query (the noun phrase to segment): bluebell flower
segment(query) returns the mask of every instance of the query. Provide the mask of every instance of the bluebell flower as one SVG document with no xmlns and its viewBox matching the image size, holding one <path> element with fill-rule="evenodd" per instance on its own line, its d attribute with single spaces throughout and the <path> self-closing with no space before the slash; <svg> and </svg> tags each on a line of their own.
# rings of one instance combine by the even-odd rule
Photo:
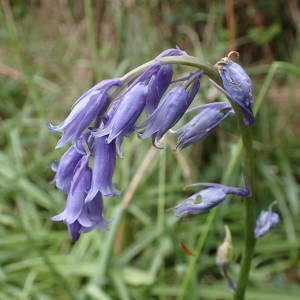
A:
<svg viewBox="0 0 300 300">
<path fill-rule="evenodd" d="M 146 99 L 146 104 L 145 109 L 148 116 L 155 110 L 159 103 L 163 95 L 169 86 L 171 82 L 173 73 L 173 67 L 170 65 L 162 65 L 159 70 L 156 74 L 152 76 L 148 83 L 148 91 Z"/>
<path fill-rule="evenodd" d="M 173 69 L 172 65 L 161 65 L 159 58 L 167 56 L 177 56 L 186 55 L 186 52 L 177 47 L 178 48 L 171 48 L 166 50 L 162 52 L 153 60 L 153 64 L 148 68 L 132 82 L 128 85 L 127 92 L 137 83 L 145 83 L 148 87 L 148 93 L 146 103 L 146 113 L 149 114 L 158 104 L 160 99 L 164 92 L 168 87 L 171 82 L 172 77 L 173 73 Z"/>
<path fill-rule="evenodd" d="M 52 183 L 55 183 L 57 188 L 63 191 L 67 194 L 69 193 L 74 171 L 76 166 L 83 155 L 77 151 L 75 147 L 72 145 L 63 155 L 60 160 L 59 164 L 54 163 L 52 164 L 52 168 L 56 173 Z"/>
<path fill-rule="evenodd" d="M 69 193 L 74 172 L 78 163 L 85 154 L 85 150 L 83 145 L 87 145 L 90 133 L 88 132 L 79 137 L 79 138 L 62 156 L 58 164 L 53 162 L 52 168 L 56 173 L 51 183 L 55 183 L 57 188 L 63 191 L 67 194 Z"/>
<path fill-rule="evenodd" d="M 203 139 L 207 136 L 227 117 L 234 112 L 230 104 L 226 102 L 216 102 L 218 103 L 213 103 L 202 105 L 196 108 L 201 110 L 201 112 L 183 126 L 177 130 L 172 133 L 179 135 L 179 139 L 175 149 L 181 149 L 193 144 Z M 194 109 L 189 111 L 194 111 Z"/>
<path fill-rule="evenodd" d="M 140 136 L 141 140 L 152 136 L 153 145 L 158 148 L 162 148 L 158 144 L 158 142 L 167 131 L 176 124 L 178 120 L 182 117 L 193 100 L 200 87 L 200 83 L 199 80 L 203 73 L 199 72 L 199 73 L 193 75 L 192 84 L 190 91 L 188 91 L 186 86 L 180 85 L 175 86 L 167 93 L 153 113 L 150 116 L 142 125 L 138 126 L 138 128 L 142 128 L 146 127 L 146 129 Z"/>
<path fill-rule="evenodd" d="M 223 202 L 228 194 L 232 194 L 245 197 L 251 195 L 247 184 L 245 189 L 238 188 L 214 183 L 198 183 L 190 186 L 195 186 L 200 185 L 209 187 L 194 194 L 175 207 L 175 214 L 179 219 L 187 215 L 193 215 L 198 214 L 209 211 L 212 208 Z"/>
<path fill-rule="evenodd" d="M 107 136 L 106 142 L 109 143 L 118 137 L 121 138 L 130 132 L 134 130 L 135 123 L 143 111 L 145 104 L 147 93 L 148 87 L 143 83 L 137 83 L 119 100 L 118 104 L 115 109 L 114 113 L 111 113 L 111 118 L 107 122 L 104 127 L 93 133 L 95 137 Z"/>
<path fill-rule="evenodd" d="M 104 223 L 109 221 L 103 218 L 103 201 L 101 193 L 97 191 L 92 198 L 86 201 L 86 198 L 91 186 L 92 180 L 92 171 L 88 164 L 89 164 L 89 155 L 82 155 L 75 168 L 71 182 L 71 185 L 69 190 L 65 208 L 63 212 L 51 218 L 54 221 L 62 221 L 67 224 L 70 236 L 74 242 L 79 238 L 80 234 L 91 231 L 93 228 L 98 227 L 103 230 L 108 230 Z"/>
<path fill-rule="evenodd" d="M 106 108 L 109 103 L 109 99 L 108 92 L 113 86 L 118 86 L 120 83 L 120 79 L 116 78 L 115 79 L 105 80 L 99 83 L 93 87 L 79 98 L 74 105 L 70 113 L 66 119 L 60 124 L 56 126 L 49 124 L 49 128 L 51 131 L 62 132 L 63 134 L 61 138 L 57 143 L 56 148 L 60 148 L 64 146 L 68 141 L 74 141 L 79 138 L 82 133 L 91 123 L 98 116 L 102 114 Z"/>
<path fill-rule="evenodd" d="M 268 211 L 262 211 L 257 218 L 256 222 L 255 233 L 256 238 L 259 238 L 266 234 L 269 230 L 277 226 L 280 220 L 280 218 L 278 214 L 274 212 L 272 212 L 272 208 L 273 204 L 272 203 L 269 207 Z"/>
<path fill-rule="evenodd" d="M 171 48 L 166 50 L 165 50 L 159 54 L 155 59 L 154 57 L 154 63 L 139 76 L 135 79 L 135 81 L 130 85 L 133 85 L 138 82 L 148 82 L 154 74 L 156 77 L 158 73 L 163 69 L 165 68 L 162 67 L 168 66 L 168 69 L 166 69 L 161 73 L 168 73 L 170 72 L 170 67 L 172 67 L 172 65 L 161 65 L 160 60 L 159 62 L 158 58 L 169 56 L 178 56 L 187 55 L 187 53 L 179 48 Z M 163 74 L 160 74 L 161 78 L 163 78 L 165 75 L 167 79 L 168 78 L 170 74 L 166 74 L 163 76 Z"/>
<path fill-rule="evenodd" d="M 116 145 L 114 141 L 106 144 L 106 136 L 102 137 L 96 137 L 93 142 L 92 156 L 94 156 L 93 169 L 91 187 L 86 197 L 85 202 L 89 202 L 95 197 L 98 192 L 105 196 L 110 197 L 120 194 L 120 191 L 116 190 L 112 182 L 112 178 L 114 173 L 116 160 Z"/>
<path fill-rule="evenodd" d="M 71 183 L 70 191 L 69 191 L 67 199 L 65 208 L 63 212 L 53 217 L 52 216 L 52 220 L 57 221 L 63 221 L 68 224 L 72 224 L 77 220 L 81 213 L 84 203 L 87 194 L 89 190 L 91 185 L 92 171 L 88 165 L 89 160 L 89 156 L 87 155 L 83 156 L 77 164 Z"/>
<path fill-rule="evenodd" d="M 136 84 L 143 83 L 148 86 L 145 108 L 147 115 L 149 115 L 154 111 L 158 104 L 162 96 L 169 86 L 171 82 L 173 74 L 173 65 L 161 65 L 158 58 L 168 56 L 177 56 L 186 55 L 186 52 L 181 50 L 180 48 L 172 48 L 166 50 L 162 52 L 154 59 L 154 63 L 132 82 L 131 82 L 126 91 L 128 93 Z"/>
<path fill-rule="evenodd" d="M 253 91 L 252 82 L 250 78 L 243 68 L 237 63 L 230 59 L 233 54 L 237 54 L 237 52 L 233 51 L 228 54 L 228 57 L 223 58 L 215 64 L 215 65 L 218 70 L 224 86 L 224 89 L 214 82 L 213 83 L 217 88 L 221 90 L 224 94 L 238 104 L 242 111 L 244 116 L 244 122 L 246 125 L 250 125 L 254 123 L 254 116 L 252 111 L 253 97 Z"/>
<path fill-rule="evenodd" d="M 79 237 L 81 233 L 91 232 L 90 231 L 97 227 L 104 231 L 108 230 L 104 222 L 109 222 L 109 220 L 104 219 L 103 214 L 103 200 L 99 192 L 93 199 L 92 201 L 86 202 L 84 203 L 79 217 L 73 223 L 69 224 L 67 223 L 69 234 L 73 241 L 76 241 Z"/>
</svg>

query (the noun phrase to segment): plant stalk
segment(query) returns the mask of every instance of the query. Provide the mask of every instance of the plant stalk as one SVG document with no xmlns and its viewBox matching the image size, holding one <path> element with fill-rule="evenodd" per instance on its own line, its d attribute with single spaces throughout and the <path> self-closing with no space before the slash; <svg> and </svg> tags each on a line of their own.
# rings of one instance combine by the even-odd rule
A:
<svg viewBox="0 0 300 300">
<path fill-rule="evenodd" d="M 240 129 L 243 147 L 245 175 L 251 192 L 251 195 L 244 200 L 244 235 L 245 239 L 240 272 L 239 275 L 237 287 L 233 299 L 236 300 L 243 300 L 246 292 L 251 265 L 252 258 L 254 251 L 256 241 L 254 233 L 255 228 L 256 210 L 256 203 L 254 195 L 254 165 L 253 146 L 252 131 L 251 127 L 244 124 L 243 120 L 243 116 L 239 108 L 236 104 L 231 101 L 232 106 L 235 111 Z"/>
</svg>

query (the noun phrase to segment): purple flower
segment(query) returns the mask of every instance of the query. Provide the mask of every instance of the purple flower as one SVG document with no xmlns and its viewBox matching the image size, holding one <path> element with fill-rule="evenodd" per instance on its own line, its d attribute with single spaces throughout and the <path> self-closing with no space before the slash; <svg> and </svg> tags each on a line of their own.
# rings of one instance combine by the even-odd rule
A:
<svg viewBox="0 0 300 300">
<path fill-rule="evenodd" d="M 108 230 L 104 223 L 110 220 L 105 220 L 103 216 L 103 200 L 99 192 L 93 199 L 93 200 L 83 204 L 83 207 L 79 217 L 77 220 L 70 224 L 67 224 L 70 236 L 74 242 L 79 238 L 81 233 L 85 233 L 90 231 L 97 227 L 104 231 Z"/>
<path fill-rule="evenodd" d="M 161 65 L 159 58 L 167 56 L 177 56 L 186 55 L 186 52 L 181 50 L 180 48 L 172 48 L 166 50 L 162 52 L 154 59 L 154 63 L 132 82 L 130 84 L 127 90 L 128 93 L 132 87 L 139 83 L 145 83 L 148 87 L 146 102 L 146 107 L 145 107 L 147 115 L 150 115 L 154 111 L 158 104 L 162 96 L 167 89 L 171 82 L 173 73 L 173 69 L 172 65 Z"/>
<path fill-rule="evenodd" d="M 193 215 L 198 214 L 209 211 L 212 208 L 216 206 L 225 200 L 228 194 L 233 194 L 245 197 L 251 195 L 247 185 L 245 189 L 238 188 L 214 183 L 198 183 L 190 186 L 197 186 L 199 185 L 206 186 L 209 187 L 196 193 L 191 196 L 175 207 L 175 211 L 176 217 L 181 218 L 187 215 Z"/>
<path fill-rule="evenodd" d="M 79 98 L 74 105 L 71 112 L 65 120 L 60 124 L 56 126 L 49 124 L 49 128 L 51 131 L 62 132 L 63 134 L 61 138 L 57 143 L 56 148 L 60 148 L 64 146 L 68 141 L 74 141 L 79 138 L 81 134 L 91 123 L 95 118 L 103 113 L 107 106 L 109 102 L 109 98 L 108 93 L 109 89 L 120 84 L 120 79 L 116 78 L 115 79 L 105 80 L 99 83 L 93 87 Z"/>
<path fill-rule="evenodd" d="M 52 164 L 52 168 L 56 173 L 54 178 L 52 182 L 53 183 L 55 182 L 57 188 L 63 191 L 67 194 L 69 193 L 74 171 L 76 166 L 83 155 L 76 150 L 74 146 L 71 146 L 62 156 L 58 165 L 55 163 Z"/>
<path fill-rule="evenodd" d="M 218 103 L 212 103 L 196 107 L 196 109 L 201 109 L 202 111 L 198 114 L 186 124 L 177 130 L 172 133 L 180 136 L 177 144 L 175 149 L 182 149 L 203 139 L 207 136 L 228 116 L 233 113 L 232 107 L 229 103 L 225 102 Z M 195 111 L 195 107 L 194 109 L 189 110 L 191 111 Z M 227 113 L 223 113 L 224 110 Z"/>
<path fill-rule="evenodd" d="M 54 221 L 63 221 L 68 224 L 72 224 L 77 220 L 81 213 L 88 190 L 89 191 L 91 184 L 92 172 L 88 165 L 89 157 L 86 155 L 81 158 L 76 167 L 74 171 L 74 175 L 71 182 L 71 186 L 68 195 L 67 199 L 66 206 L 63 212 L 51 218 Z"/>
<path fill-rule="evenodd" d="M 93 133 L 95 137 L 107 136 L 106 142 L 109 143 L 118 137 L 121 138 L 127 134 L 132 130 L 134 130 L 134 125 L 136 121 L 139 117 L 143 110 L 145 106 L 146 97 L 147 93 L 147 86 L 143 83 L 137 83 L 122 97 L 116 107 L 114 112 L 103 128 Z"/>
<path fill-rule="evenodd" d="M 87 144 L 88 139 L 90 135 L 89 131 L 83 135 L 78 139 L 74 145 L 70 146 L 68 150 L 64 153 L 59 162 L 59 164 L 55 163 L 52 164 L 52 168 L 56 173 L 52 183 L 55 183 L 57 188 L 63 191 L 67 194 L 69 193 L 72 179 L 74 174 L 74 171 L 78 163 L 85 154 L 85 150 L 84 149 L 83 144 Z"/>
<path fill-rule="evenodd" d="M 251 107 L 253 103 L 253 99 L 252 82 L 248 75 L 241 66 L 230 59 L 230 53 L 228 57 L 223 58 L 215 65 L 218 70 L 224 86 L 224 89 L 214 82 L 213 83 L 217 88 L 221 90 L 224 94 L 238 104 L 242 111 L 244 115 L 244 122 L 247 126 L 253 124 L 254 120 L 254 116 Z"/>
<path fill-rule="evenodd" d="M 155 110 L 145 122 L 137 128 L 142 128 L 147 127 L 146 129 L 140 136 L 141 139 L 145 139 L 152 135 L 153 145 L 159 149 L 158 142 L 167 131 L 176 124 L 176 123 L 183 115 L 193 100 L 200 87 L 200 83 L 199 80 L 203 73 L 198 73 L 193 75 L 192 83 L 192 87 L 190 91 L 187 91 L 183 85 L 179 85 L 174 87 L 169 91 Z"/>
<path fill-rule="evenodd" d="M 112 182 L 112 178 L 114 173 L 116 160 L 116 145 L 114 140 L 108 144 L 105 142 L 106 136 L 102 137 L 98 137 L 94 139 L 92 155 L 94 156 L 93 171 L 92 176 L 91 187 L 86 197 L 85 202 L 91 201 L 96 195 L 100 191 L 103 196 L 111 197 L 121 193 L 117 190 L 116 190 Z"/>
<path fill-rule="evenodd" d="M 269 207 L 268 211 L 262 211 L 257 218 L 256 222 L 255 233 L 256 238 L 259 238 L 266 234 L 269 230 L 277 226 L 280 220 L 279 214 L 272 212 L 272 208 L 273 204 L 272 203 Z"/>
<path fill-rule="evenodd" d="M 162 65 L 157 73 L 153 75 L 149 81 L 148 86 L 148 91 L 146 99 L 146 105 L 145 109 L 148 116 L 155 110 L 158 105 L 160 100 L 170 84 L 172 79 L 173 71 L 173 67 L 170 65 Z"/>
</svg>

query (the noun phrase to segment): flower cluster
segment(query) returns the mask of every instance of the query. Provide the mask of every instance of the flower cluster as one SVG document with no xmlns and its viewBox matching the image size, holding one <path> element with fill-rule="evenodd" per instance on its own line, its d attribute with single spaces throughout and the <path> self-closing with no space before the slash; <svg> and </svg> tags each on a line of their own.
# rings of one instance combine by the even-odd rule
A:
<svg viewBox="0 0 300 300">
<path fill-rule="evenodd" d="M 107 230 L 106 224 L 109 220 L 104 219 L 104 197 L 113 197 L 120 194 L 113 182 L 113 177 L 118 157 L 122 157 L 122 144 L 125 138 L 136 131 L 141 139 L 152 138 L 152 144 L 159 149 L 163 148 L 159 145 L 160 139 L 186 114 L 196 112 L 195 116 L 187 123 L 173 132 L 179 138 L 175 149 L 181 149 L 189 146 L 203 139 L 210 134 L 221 122 L 234 113 L 231 104 L 227 102 L 215 102 L 189 108 L 200 88 L 200 80 L 204 75 L 204 71 L 198 70 L 182 78 L 174 79 L 172 64 L 163 64 L 161 59 L 167 56 L 186 56 L 185 52 L 178 48 L 164 51 L 149 63 L 128 73 L 123 77 L 104 80 L 97 84 L 81 96 L 74 104 L 70 113 L 60 125 L 48 125 L 51 131 L 63 133 L 55 148 L 60 148 L 71 143 L 59 162 L 52 165 L 53 169 L 56 173 L 53 181 L 58 189 L 62 190 L 67 196 L 65 208 L 61 213 L 53 217 L 52 220 L 66 223 L 71 237 L 74 241 L 78 239 L 81 233 L 88 232 L 97 227 L 103 230 Z M 238 104 L 244 115 L 244 120 L 247 125 L 253 124 L 254 119 L 251 107 L 252 103 L 252 86 L 251 81 L 245 71 L 228 57 L 220 61 L 217 65 L 224 88 L 214 83 L 226 96 Z M 201 183 L 207 188 L 191 196 L 181 204 L 175 207 L 175 211 L 178 218 L 188 214 L 197 214 L 205 212 L 225 200 L 227 195 L 232 194 L 247 197 L 250 193 L 248 186 L 244 189 L 211 183 Z"/>
<path fill-rule="evenodd" d="M 159 148 L 158 142 L 167 131 L 183 116 L 195 97 L 200 87 L 200 78 L 204 75 L 201 70 L 197 71 L 182 79 L 173 80 L 173 66 L 169 64 L 162 65 L 158 59 L 165 56 L 181 56 L 187 53 L 177 48 L 167 50 L 158 55 L 146 69 L 128 79 L 116 78 L 101 81 L 85 93 L 75 102 L 70 113 L 62 123 L 56 126 L 49 124 L 49 130 L 56 132 L 61 132 L 62 136 L 55 147 L 60 148 L 71 142 L 71 144 L 61 158 L 58 164 L 54 163 L 52 167 L 56 173 L 53 181 L 58 189 L 67 194 L 65 209 L 59 214 L 53 217 L 52 220 L 65 222 L 68 227 L 71 238 L 75 241 L 79 238 L 80 234 L 91 230 L 96 227 L 106 230 L 106 220 L 103 215 L 103 198 L 116 196 L 120 193 L 112 182 L 118 156 L 122 156 L 122 144 L 125 137 L 131 135 L 134 131 L 138 131 L 141 139 L 152 137 L 153 145 Z M 138 126 L 137 122 L 141 118 L 145 118 L 144 122 Z"/>
</svg>

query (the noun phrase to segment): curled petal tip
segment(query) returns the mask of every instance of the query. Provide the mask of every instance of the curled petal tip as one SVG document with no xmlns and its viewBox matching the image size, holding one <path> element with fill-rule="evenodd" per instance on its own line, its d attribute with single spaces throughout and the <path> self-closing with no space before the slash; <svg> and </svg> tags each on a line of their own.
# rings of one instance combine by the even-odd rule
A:
<svg viewBox="0 0 300 300">
<path fill-rule="evenodd" d="M 238 52 L 234 50 L 232 51 L 230 51 L 227 56 L 230 60 L 235 61 L 237 61 L 238 60 L 240 55 L 239 52 Z"/>
<path fill-rule="evenodd" d="M 49 131 L 56 132 L 61 132 L 62 130 L 61 131 L 61 126 L 59 125 L 54 125 L 51 123 L 46 123 L 46 126 Z"/>
</svg>

